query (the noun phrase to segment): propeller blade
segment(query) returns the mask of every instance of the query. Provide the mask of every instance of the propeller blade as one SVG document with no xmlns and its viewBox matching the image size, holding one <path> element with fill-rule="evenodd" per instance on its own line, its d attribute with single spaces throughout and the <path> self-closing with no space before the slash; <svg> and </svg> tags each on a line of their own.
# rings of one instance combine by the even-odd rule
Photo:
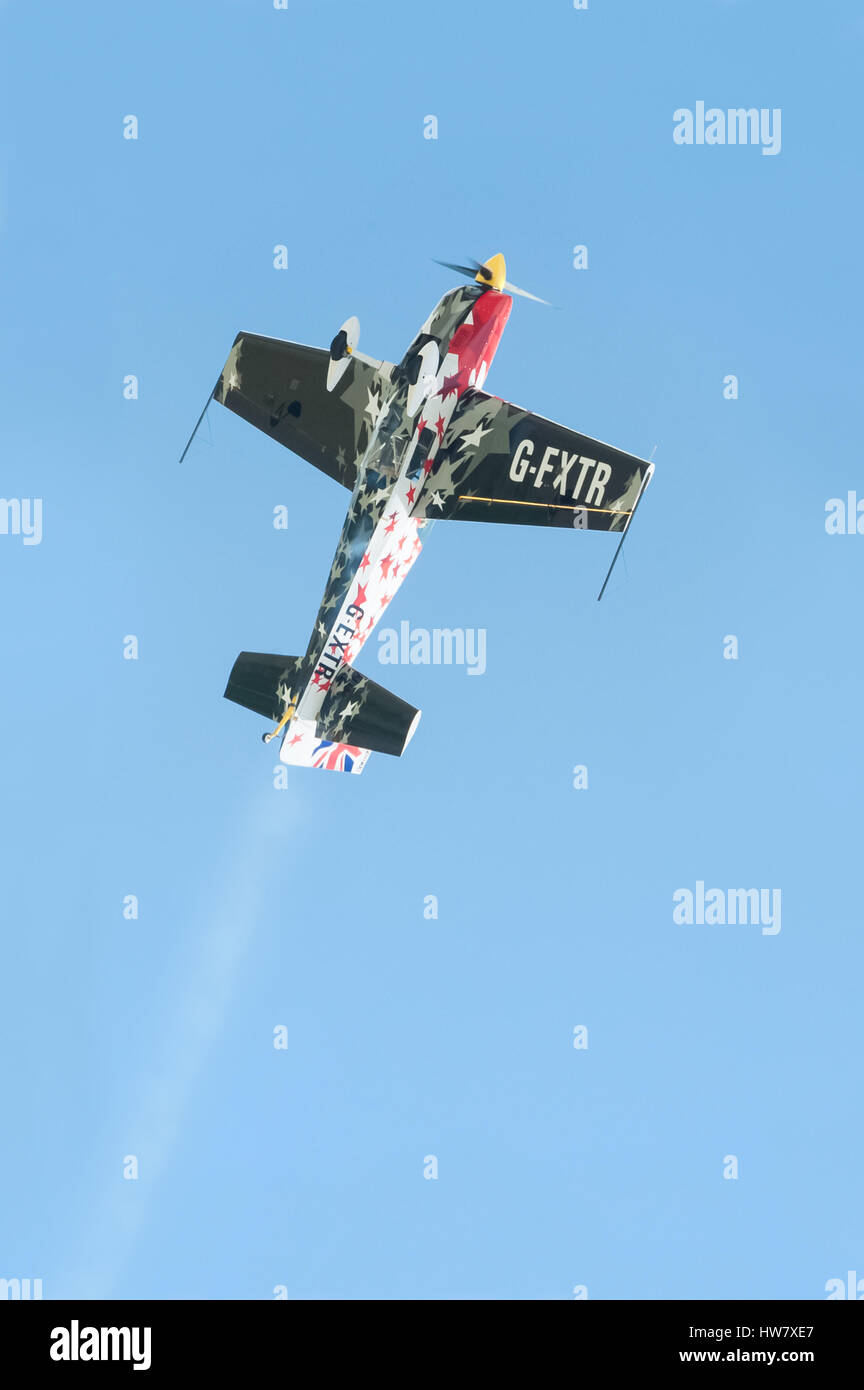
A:
<svg viewBox="0 0 864 1390">
<path fill-rule="evenodd" d="M 505 291 L 518 295 L 551 307 L 550 302 L 520 288 L 506 280 L 504 287 Z"/>
<path fill-rule="evenodd" d="M 469 277 L 474 278 L 477 273 L 476 269 L 469 266 L 465 266 L 453 263 L 446 262 L 433 258 L 435 263 Z"/>
<path fill-rule="evenodd" d="M 467 266 L 438 260 L 434 258 L 437 264 L 453 270 L 474 279 L 479 274 L 482 278 L 487 280 L 491 278 L 492 273 L 485 264 L 480 262 L 474 258 L 469 258 L 471 264 Z"/>
<path fill-rule="evenodd" d="M 489 282 L 492 278 L 492 272 L 487 265 L 470 257 L 471 265 L 464 265 L 442 261 L 433 258 L 437 264 L 471 278 L 480 278 Z M 550 302 L 522 289 L 508 281 L 504 282 L 503 290 L 551 307 Z"/>
</svg>

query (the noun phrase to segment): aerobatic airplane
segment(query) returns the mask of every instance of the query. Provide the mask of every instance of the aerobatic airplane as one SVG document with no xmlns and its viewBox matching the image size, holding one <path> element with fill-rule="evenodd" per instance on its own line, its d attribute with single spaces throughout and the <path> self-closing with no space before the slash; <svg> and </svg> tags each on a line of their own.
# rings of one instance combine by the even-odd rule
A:
<svg viewBox="0 0 864 1390">
<path fill-rule="evenodd" d="M 418 557 L 424 528 L 437 519 L 519 523 L 620 532 L 621 542 L 653 471 L 653 464 L 514 406 L 482 389 L 512 305 L 511 293 L 537 299 L 507 282 L 504 258 L 499 254 L 470 267 L 449 265 L 473 281 L 443 295 L 398 365 L 359 353 L 357 318 L 347 319 L 327 350 L 240 332 L 211 397 L 318 468 L 350 490 L 351 500 L 313 632 L 303 657 L 241 652 L 229 676 L 225 697 L 276 723 L 265 743 L 282 734 L 280 759 L 287 764 L 360 773 L 372 750 L 400 756 L 415 730 L 421 712 L 359 672 L 353 662 Z"/>
</svg>

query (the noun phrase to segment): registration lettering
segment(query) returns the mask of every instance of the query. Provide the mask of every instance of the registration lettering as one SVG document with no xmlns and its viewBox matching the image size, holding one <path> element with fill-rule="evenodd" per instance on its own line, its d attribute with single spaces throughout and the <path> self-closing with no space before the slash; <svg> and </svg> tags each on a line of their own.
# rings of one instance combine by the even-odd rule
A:
<svg viewBox="0 0 864 1390">
<path fill-rule="evenodd" d="M 535 443 L 531 438 L 521 440 L 510 462 L 509 477 L 515 484 L 524 484 L 530 476 L 534 488 L 551 488 L 560 496 L 590 507 L 602 507 L 606 487 L 612 475 L 612 466 L 591 457 L 568 452 L 562 448 L 547 446 L 535 463 Z"/>
</svg>

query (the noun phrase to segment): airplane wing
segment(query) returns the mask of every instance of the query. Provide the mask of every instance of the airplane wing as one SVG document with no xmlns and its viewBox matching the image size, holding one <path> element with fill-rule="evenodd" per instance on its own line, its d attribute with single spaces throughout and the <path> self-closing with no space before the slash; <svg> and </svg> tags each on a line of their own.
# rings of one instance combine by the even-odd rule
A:
<svg viewBox="0 0 864 1390">
<path fill-rule="evenodd" d="M 466 390 L 442 437 L 441 444 L 413 515 L 434 518 L 541 525 L 624 532 L 653 464 L 478 390 Z M 435 421 L 427 421 L 424 426 L 431 431 Z"/>
<path fill-rule="evenodd" d="M 213 398 L 352 491 L 356 480 L 356 460 L 364 451 L 383 396 L 384 379 L 377 366 L 354 357 L 332 393 L 326 390 L 329 351 L 249 333 L 238 334 L 213 393 Z"/>
</svg>

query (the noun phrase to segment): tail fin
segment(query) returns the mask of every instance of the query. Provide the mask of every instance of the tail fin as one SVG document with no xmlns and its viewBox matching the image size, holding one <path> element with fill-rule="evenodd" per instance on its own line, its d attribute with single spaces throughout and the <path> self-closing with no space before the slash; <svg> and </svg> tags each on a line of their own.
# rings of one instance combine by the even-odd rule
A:
<svg viewBox="0 0 864 1390">
<path fill-rule="evenodd" d="M 224 693 L 225 697 L 269 719 L 279 720 L 291 702 L 298 699 L 305 685 L 304 672 L 305 658 L 248 652 L 242 652 L 235 661 Z"/>
</svg>

